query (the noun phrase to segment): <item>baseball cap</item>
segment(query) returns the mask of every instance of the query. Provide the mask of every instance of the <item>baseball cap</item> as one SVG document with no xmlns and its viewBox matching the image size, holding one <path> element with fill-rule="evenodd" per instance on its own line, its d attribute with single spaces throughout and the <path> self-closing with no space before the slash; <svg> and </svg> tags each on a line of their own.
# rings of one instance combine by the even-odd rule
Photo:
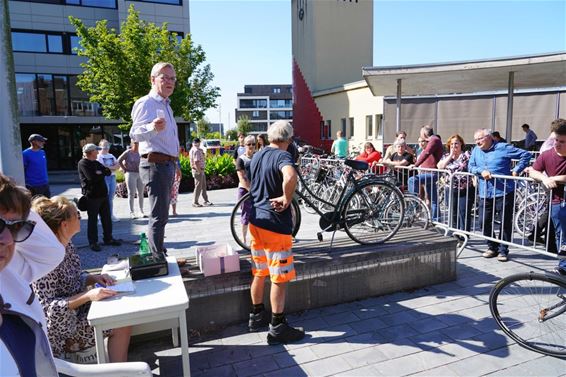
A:
<svg viewBox="0 0 566 377">
<path fill-rule="evenodd" d="M 33 134 L 29 136 L 28 141 L 30 142 L 35 140 L 36 141 L 41 141 L 46 142 L 48 139 L 39 134 Z"/>
<path fill-rule="evenodd" d="M 102 148 L 95 145 L 96 144 L 89 143 L 85 145 L 84 145 L 82 149 L 83 153 L 87 153 L 96 150 L 101 150 Z"/>
</svg>

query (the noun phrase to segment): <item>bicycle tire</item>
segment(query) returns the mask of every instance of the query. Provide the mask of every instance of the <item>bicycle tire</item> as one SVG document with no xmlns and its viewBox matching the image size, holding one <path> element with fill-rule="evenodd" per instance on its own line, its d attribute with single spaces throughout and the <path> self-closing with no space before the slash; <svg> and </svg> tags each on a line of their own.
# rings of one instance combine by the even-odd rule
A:
<svg viewBox="0 0 566 377">
<path fill-rule="evenodd" d="M 505 334 L 515 341 L 521 346 L 530 350 L 546 355 L 562 358 L 566 357 L 566 282 L 559 277 L 548 274 L 542 274 L 531 272 L 511 275 L 501 280 L 495 285 L 490 294 L 489 303 L 491 314 Z M 546 320 L 540 321 L 541 315 L 547 316 Z M 558 304 L 557 308 L 548 310 Z"/>
<path fill-rule="evenodd" d="M 250 194 L 248 193 L 238 200 L 232 211 L 230 218 L 230 227 L 231 233 L 234 239 L 239 246 L 248 251 L 251 250 L 249 243 L 251 238 L 249 234 L 244 238 L 244 232 L 241 221 L 242 204 L 250 198 Z M 293 230 L 292 234 L 294 238 L 300 228 L 302 218 L 299 204 L 294 197 L 291 203 L 291 208 L 293 220 Z"/>
<path fill-rule="evenodd" d="M 344 224 L 344 229 L 350 238 L 354 241 L 360 244 L 380 244 L 385 242 L 394 236 L 402 225 L 404 212 L 404 206 L 403 195 L 396 187 L 381 180 L 371 180 L 364 183 L 349 193 L 345 200 L 341 211 Z M 394 213 L 390 211 L 388 216 L 386 213 L 385 208 L 393 203 L 397 205 L 398 211 Z"/>
<path fill-rule="evenodd" d="M 404 194 L 405 205 L 405 209 L 404 213 L 402 226 L 403 228 L 410 227 L 419 227 L 425 229 L 427 229 L 432 222 L 431 213 L 428 207 L 424 201 L 417 196 L 413 194 Z"/>
</svg>

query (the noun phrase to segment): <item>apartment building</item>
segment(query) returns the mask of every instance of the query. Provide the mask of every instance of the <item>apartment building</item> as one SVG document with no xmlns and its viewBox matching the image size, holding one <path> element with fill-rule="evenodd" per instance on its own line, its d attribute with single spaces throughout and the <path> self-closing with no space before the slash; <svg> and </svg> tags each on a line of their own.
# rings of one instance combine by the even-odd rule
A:
<svg viewBox="0 0 566 377">
<path fill-rule="evenodd" d="M 235 109 L 235 117 L 236 121 L 242 116 L 247 116 L 250 120 L 252 127 L 251 133 L 257 134 L 266 132 L 268 125 L 277 120 L 286 120 L 292 122 L 293 116 L 293 104 L 292 85 L 283 84 L 285 85 L 244 85 L 244 93 L 237 93 L 237 109 Z"/>
<path fill-rule="evenodd" d="M 78 47 L 78 38 L 67 17 L 72 16 L 79 18 L 88 26 L 94 26 L 98 20 L 107 20 L 108 27 L 118 29 L 127 16 L 128 9 L 132 3 L 142 19 L 159 24 L 167 21 L 169 30 L 183 36 L 190 32 L 189 0 L 138 0 L 134 1 L 116 0 L 9 0 L 9 7 L 18 107 L 22 141 L 24 148 L 29 144 L 27 140 L 31 133 L 40 133 L 49 139 L 46 149 L 49 170 L 76 169 L 76 163 L 81 157 L 81 146 L 89 142 L 97 142 L 104 137 L 114 144 L 123 146 L 129 142 L 128 134 L 118 129 L 119 121 L 103 119 L 99 104 L 89 102 L 88 95 L 77 87 L 77 75 L 82 72 L 81 63 L 85 59 L 76 55 L 74 48 Z M 182 144 L 188 132 L 188 124 L 179 118 L 179 133 Z"/>
</svg>

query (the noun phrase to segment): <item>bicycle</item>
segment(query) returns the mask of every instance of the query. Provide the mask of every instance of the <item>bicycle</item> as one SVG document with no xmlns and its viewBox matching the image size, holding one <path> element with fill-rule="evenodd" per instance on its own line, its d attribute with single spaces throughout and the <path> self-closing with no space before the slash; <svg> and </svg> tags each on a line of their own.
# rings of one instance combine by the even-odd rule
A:
<svg viewBox="0 0 566 377">
<path fill-rule="evenodd" d="M 352 240 L 360 244 L 381 244 L 394 236 L 403 224 L 405 205 L 402 194 L 399 189 L 387 182 L 373 175 L 356 178 L 355 171 L 365 171 L 369 167 L 365 161 L 345 160 L 344 164 L 350 169 L 343 173 L 347 175 L 346 184 L 342 188 L 336 203 L 331 203 L 312 192 L 297 169 L 299 179 L 304 191 L 294 193 L 320 216 L 319 225 L 323 231 L 317 233 L 318 240 L 322 241 L 322 232 L 333 231 L 331 246 L 336 231 L 343 229 Z M 240 221 L 244 201 L 249 200 L 249 194 L 240 199 L 236 204 L 232 212 L 230 221 L 231 231 L 236 242 L 244 249 L 250 250 L 248 243 L 249 239 L 245 228 Z M 293 237 L 299 231 L 301 219 L 300 209 L 297 199 L 293 198 L 291 205 L 291 213 L 293 217 Z M 314 204 L 313 199 L 322 204 L 322 208 Z M 323 211 L 324 207 L 333 209 L 330 211 Z"/>
<path fill-rule="evenodd" d="M 504 278 L 495 285 L 490 294 L 489 300 L 490 312 L 503 332 L 523 347 L 542 354 L 566 359 L 566 306 L 566 277 L 549 273 L 540 273 L 531 272 L 515 274 Z"/>
</svg>

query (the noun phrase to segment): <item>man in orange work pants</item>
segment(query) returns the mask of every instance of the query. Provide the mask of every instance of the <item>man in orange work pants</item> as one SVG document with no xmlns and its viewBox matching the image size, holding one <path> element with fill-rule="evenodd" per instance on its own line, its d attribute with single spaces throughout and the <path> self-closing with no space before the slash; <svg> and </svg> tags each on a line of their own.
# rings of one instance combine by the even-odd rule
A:
<svg viewBox="0 0 566 377">
<path fill-rule="evenodd" d="M 286 287 L 287 283 L 295 277 L 292 248 L 292 221 L 290 205 L 297 181 L 297 174 L 293 166 L 293 158 L 286 150 L 292 141 L 293 129 L 287 121 L 278 121 L 270 125 L 268 132 L 269 145 L 253 156 L 250 167 L 251 182 L 250 193 L 252 204 L 249 229 L 251 236 L 252 268 L 253 280 L 251 286 L 251 297 L 253 306 L 250 314 L 249 331 L 257 331 L 269 324 L 267 339 L 269 344 L 284 344 L 300 340 L 305 336 L 303 329 L 289 326 L 284 314 Z M 271 321 L 263 303 L 265 279 L 269 275 L 271 282 L 270 301 L 272 312 Z"/>
</svg>

